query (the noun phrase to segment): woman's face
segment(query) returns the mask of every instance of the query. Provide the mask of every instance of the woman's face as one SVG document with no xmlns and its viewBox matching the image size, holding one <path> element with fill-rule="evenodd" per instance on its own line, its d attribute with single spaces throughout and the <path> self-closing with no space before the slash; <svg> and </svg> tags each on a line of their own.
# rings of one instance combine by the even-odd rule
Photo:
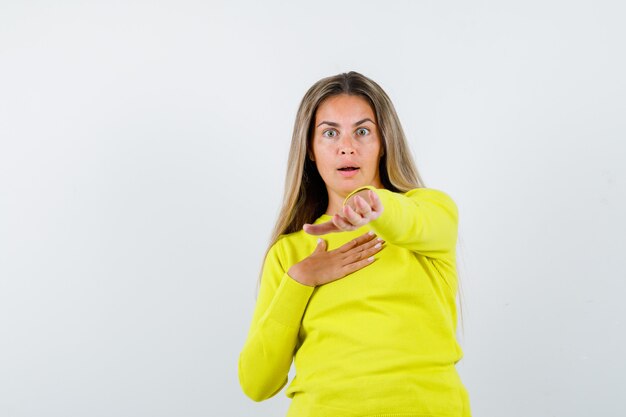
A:
<svg viewBox="0 0 626 417">
<path fill-rule="evenodd" d="M 315 117 L 312 144 L 313 157 L 319 172 L 326 185 L 330 201 L 343 198 L 356 188 L 366 185 L 372 185 L 378 188 L 383 188 L 380 179 L 378 166 L 381 155 L 381 142 L 374 112 L 366 99 L 360 96 L 343 94 L 327 98 L 319 104 Z"/>
</svg>

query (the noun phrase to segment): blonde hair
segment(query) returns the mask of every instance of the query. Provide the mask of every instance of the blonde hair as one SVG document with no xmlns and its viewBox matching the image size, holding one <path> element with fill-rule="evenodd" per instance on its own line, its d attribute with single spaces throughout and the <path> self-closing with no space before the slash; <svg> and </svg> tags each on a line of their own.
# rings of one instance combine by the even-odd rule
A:
<svg viewBox="0 0 626 417">
<path fill-rule="evenodd" d="M 311 143 L 317 109 L 324 100 L 332 96 L 343 94 L 360 96 L 368 101 L 374 112 L 381 139 L 382 155 L 379 165 L 380 180 L 386 190 L 403 193 L 415 188 L 424 188 L 425 184 L 421 178 L 411 155 L 405 135 L 394 107 L 389 97 L 377 83 L 357 72 L 350 72 L 324 78 L 316 82 L 305 94 L 298 108 L 292 136 L 282 205 L 263 259 L 265 259 L 269 250 L 282 235 L 300 231 L 305 223 L 312 223 L 327 210 L 328 196 L 325 184 L 312 160 L 306 156 L 312 154 Z M 262 270 L 257 285 L 257 293 L 262 277 Z"/>
</svg>

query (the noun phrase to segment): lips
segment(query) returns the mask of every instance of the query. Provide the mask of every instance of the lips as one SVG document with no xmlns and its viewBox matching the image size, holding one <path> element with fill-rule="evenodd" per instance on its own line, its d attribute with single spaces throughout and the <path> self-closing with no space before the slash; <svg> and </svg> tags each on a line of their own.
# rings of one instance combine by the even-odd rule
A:
<svg viewBox="0 0 626 417">
<path fill-rule="evenodd" d="M 359 172 L 360 168 L 359 167 L 349 166 L 345 166 L 337 169 L 339 174 L 340 175 L 345 178 L 348 179 L 355 177 Z"/>
<path fill-rule="evenodd" d="M 341 171 L 348 172 L 352 171 L 357 170 L 360 168 L 355 161 L 346 160 L 339 166 L 338 170 Z"/>
</svg>

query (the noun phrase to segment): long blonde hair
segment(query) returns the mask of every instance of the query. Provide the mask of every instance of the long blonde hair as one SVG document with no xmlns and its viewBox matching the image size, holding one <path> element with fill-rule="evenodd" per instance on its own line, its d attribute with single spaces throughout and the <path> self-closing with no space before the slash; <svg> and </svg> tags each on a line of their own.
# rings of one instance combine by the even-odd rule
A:
<svg viewBox="0 0 626 417">
<path fill-rule="evenodd" d="M 263 260 L 281 235 L 299 231 L 305 223 L 312 223 L 327 210 L 328 196 L 325 184 L 319 173 L 315 164 L 308 156 L 312 154 L 311 144 L 316 112 L 321 102 L 330 97 L 342 94 L 355 95 L 365 98 L 373 109 L 381 138 L 383 154 L 379 164 L 380 179 L 385 189 L 403 193 L 415 188 L 424 188 L 425 184 L 421 178 L 411 155 L 405 135 L 394 107 L 389 97 L 377 83 L 357 72 L 352 71 L 320 79 L 306 92 L 299 106 L 294 126 L 288 160 L 283 202 L 266 251 Z M 262 279 L 261 271 L 257 285 L 257 293 Z"/>
</svg>

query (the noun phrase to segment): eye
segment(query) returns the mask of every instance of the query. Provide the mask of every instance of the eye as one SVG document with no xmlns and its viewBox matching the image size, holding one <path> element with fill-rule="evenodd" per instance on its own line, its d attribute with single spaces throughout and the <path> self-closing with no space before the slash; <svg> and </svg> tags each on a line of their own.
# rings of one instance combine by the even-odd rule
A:
<svg viewBox="0 0 626 417">
<path fill-rule="evenodd" d="M 325 131 L 322 133 L 323 136 L 331 138 L 336 137 L 337 133 L 334 129 L 330 129 Z"/>
<path fill-rule="evenodd" d="M 369 129 L 365 128 L 361 128 L 357 129 L 357 135 L 363 136 L 369 133 Z"/>
</svg>

